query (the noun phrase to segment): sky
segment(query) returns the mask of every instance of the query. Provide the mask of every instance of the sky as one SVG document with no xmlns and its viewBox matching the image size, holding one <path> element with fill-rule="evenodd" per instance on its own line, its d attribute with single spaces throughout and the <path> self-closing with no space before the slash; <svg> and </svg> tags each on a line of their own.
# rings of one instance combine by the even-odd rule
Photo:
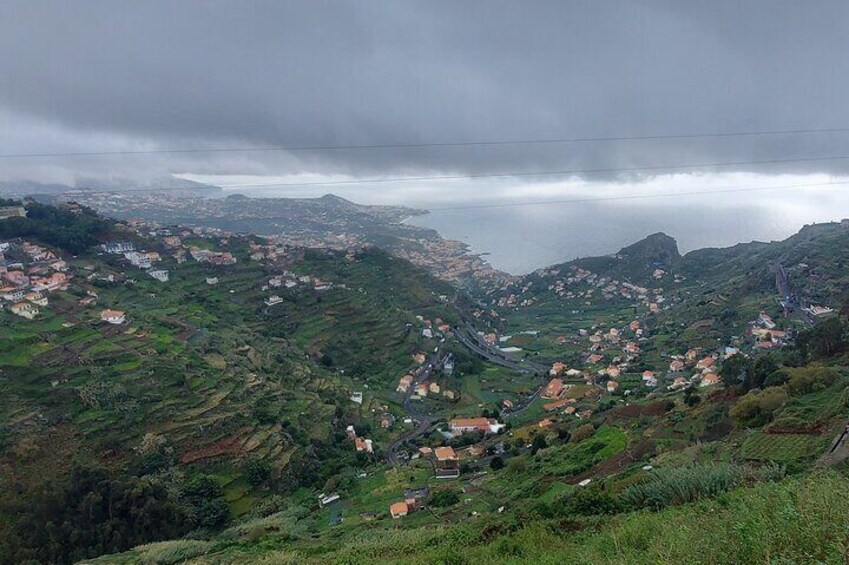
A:
<svg viewBox="0 0 849 565">
<path fill-rule="evenodd" d="M 650 136 L 727 132 L 849 128 L 849 3 L 844 1 L 720 0 L 689 2 L 652 0 L 496 1 L 260 1 L 76 1 L 4 0 L 0 20 L 0 179 L 73 183 L 85 177 L 151 178 L 174 174 L 226 184 L 288 182 L 646 167 L 849 156 L 849 131 L 759 136 L 485 146 L 44 157 L 17 157 L 13 155 L 182 149 L 433 143 L 529 139 Z M 446 182 L 365 184 L 358 188 L 364 201 L 386 201 L 546 197 L 575 188 L 619 186 L 621 193 L 666 189 L 681 176 L 633 171 Z M 785 178 L 836 178 L 849 172 L 849 159 L 796 163 L 678 168 L 698 185 L 718 185 L 735 173 L 762 183 Z M 343 186 L 278 188 L 276 194 L 335 192 Z"/>
</svg>

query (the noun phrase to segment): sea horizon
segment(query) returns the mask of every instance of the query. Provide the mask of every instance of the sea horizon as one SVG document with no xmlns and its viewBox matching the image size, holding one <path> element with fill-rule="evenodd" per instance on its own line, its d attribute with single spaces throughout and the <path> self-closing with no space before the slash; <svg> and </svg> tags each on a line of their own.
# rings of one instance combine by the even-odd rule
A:
<svg viewBox="0 0 849 565">
<path fill-rule="evenodd" d="M 767 205 L 749 200 L 741 201 L 735 206 L 715 206 L 701 197 L 699 203 L 676 206 L 659 202 L 627 207 L 615 202 L 592 202 L 569 204 L 545 204 L 510 207 L 474 207 L 473 202 L 452 210 L 435 208 L 422 215 L 407 218 L 405 223 L 436 230 L 443 238 L 461 241 L 468 246 L 471 253 L 481 255 L 495 268 L 513 275 L 527 274 L 538 269 L 580 258 L 612 254 L 654 233 L 662 232 L 674 238 L 682 255 L 698 249 L 730 247 L 742 243 L 780 241 L 797 233 L 806 225 L 839 221 L 849 216 L 849 201 L 837 204 L 831 200 L 816 206 L 815 200 L 803 208 L 783 203 L 777 198 Z"/>
</svg>

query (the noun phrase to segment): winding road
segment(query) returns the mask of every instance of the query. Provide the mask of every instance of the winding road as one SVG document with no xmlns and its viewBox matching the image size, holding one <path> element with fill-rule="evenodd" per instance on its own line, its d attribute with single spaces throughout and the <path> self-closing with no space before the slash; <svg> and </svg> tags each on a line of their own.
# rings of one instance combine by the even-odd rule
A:
<svg viewBox="0 0 849 565">
<path fill-rule="evenodd" d="M 418 384 L 428 379 L 433 371 L 441 366 L 443 360 L 437 348 L 414 375 L 414 380 L 405 394 L 402 406 L 406 415 L 416 423 L 416 427 L 402 435 L 388 445 L 385 451 L 385 457 L 388 464 L 393 466 L 399 463 L 398 455 L 405 443 L 423 435 L 430 433 L 444 418 L 421 412 L 414 409 L 412 397 Z M 511 359 L 503 353 L 478 340 L 477 334 L 471 326 L 467 324 L 463 327 L 456 327 L 453 334 L 464 346 L 477 355 L 492 363 L 523 374 L 545 374 L 547 369 L 536 363 L 523 360 Z M 509 410 L 503 410 L 500 415 L 504 421 L 523 412 L 542 394 L 546 385 L 543 381 L 537 389 L 517 406 Z"/>
</svg>

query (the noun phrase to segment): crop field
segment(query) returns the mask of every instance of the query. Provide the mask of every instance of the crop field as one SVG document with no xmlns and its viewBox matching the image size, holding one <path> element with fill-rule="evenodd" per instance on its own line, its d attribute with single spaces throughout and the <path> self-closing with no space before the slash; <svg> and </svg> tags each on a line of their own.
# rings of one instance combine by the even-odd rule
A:
<svg viewBox="0 0 849 565">
<path fill-rule="evenodd" d="M 824 447 L 825 441 L 822 437 L 803 434 L 769 434 L 761 432 L 750 434 L 740 447 L 740 457 L 746 460 L 788 462 L 808 458 L 818 453 Z"/>
</svg>

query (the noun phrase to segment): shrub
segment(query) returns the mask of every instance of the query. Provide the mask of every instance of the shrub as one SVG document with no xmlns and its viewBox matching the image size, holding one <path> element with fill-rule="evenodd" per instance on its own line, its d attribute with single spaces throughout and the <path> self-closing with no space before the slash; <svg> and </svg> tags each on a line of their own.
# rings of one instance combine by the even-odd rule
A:
<svg viewBox="0 0 849 565">
<path fill-rule="evenodd" d="M 807 367 L 794 370 L 787 383 L 787 389 L 792 395 L 797 396 L 807 394 L 825 389 L 835 381 L 836 376 L 833 369 L 822 367 Z"/>
<path fill-rule="evenodd" d="M 788 396 L 784 389 L 779 387 L 771 387 L 759 392 L 750 392 L 738 401 L 736 405 L 730 411 L 731 415 L 738 427 L 762 426 L 770 422 L 778 411 L 788 401 Z"/>
<path fill-rule="evenodd" d="M 623 509 L 623 505 L 620 499 L 597 485 L 589 485 L 589 486 L 577 489 L 565 498 L 563 507 L 566 511 L 566 515 L 591 515 L 614 514 L 621 512 Z"/>
<path fill-rule="evenodd" d="M 591 424 L 584 424 L 576 429 L 571 436 L 571 441 L 575 443 L 580 442 L 589 438 L 594 434 L 595 430 L 594 426 Z"/>
<path fill-rule="evenodd" d="M 630 486 L 621 495 L 622 502 L 634 508 L 650 508 L 656 510 L 669 506 L 682 504 L 717 495 L 737 486 L 743 481 L 744 473 L 740 467 L 728 464 L 714 464 L 710 465 L 681 467 L 665 470 L 652 471 L 651 478 L 646 482 Z"/>
<path fill-rule="evenodd" d="M 208 552 L 211 546 L 209 542 L 197 540 L 175 540 L 148 544 L 138 547 L 134 550 L 139 553 L 139 562 L 145 565 L 168 565 L 181 562 L 199 557 Z"/>
<path fill-rule="evenodd" d="M 451 506 L 458 503 L 460 499 L 458 493 L 454 490 L 441 490 L 436 492 L 431 496 L 430 501 L 431 506 L 438 507 L 442 507 Z"/>
<path fill-rule="evenodd" d="M 271 475 L 272 469 L 270 464 L 264 461 L 255 459 L 250 459 L 244 466 L 242 470 L 246 480 L 250 485 L 255 487 L 259 486 L 269 479 Z"/>
</svg>

